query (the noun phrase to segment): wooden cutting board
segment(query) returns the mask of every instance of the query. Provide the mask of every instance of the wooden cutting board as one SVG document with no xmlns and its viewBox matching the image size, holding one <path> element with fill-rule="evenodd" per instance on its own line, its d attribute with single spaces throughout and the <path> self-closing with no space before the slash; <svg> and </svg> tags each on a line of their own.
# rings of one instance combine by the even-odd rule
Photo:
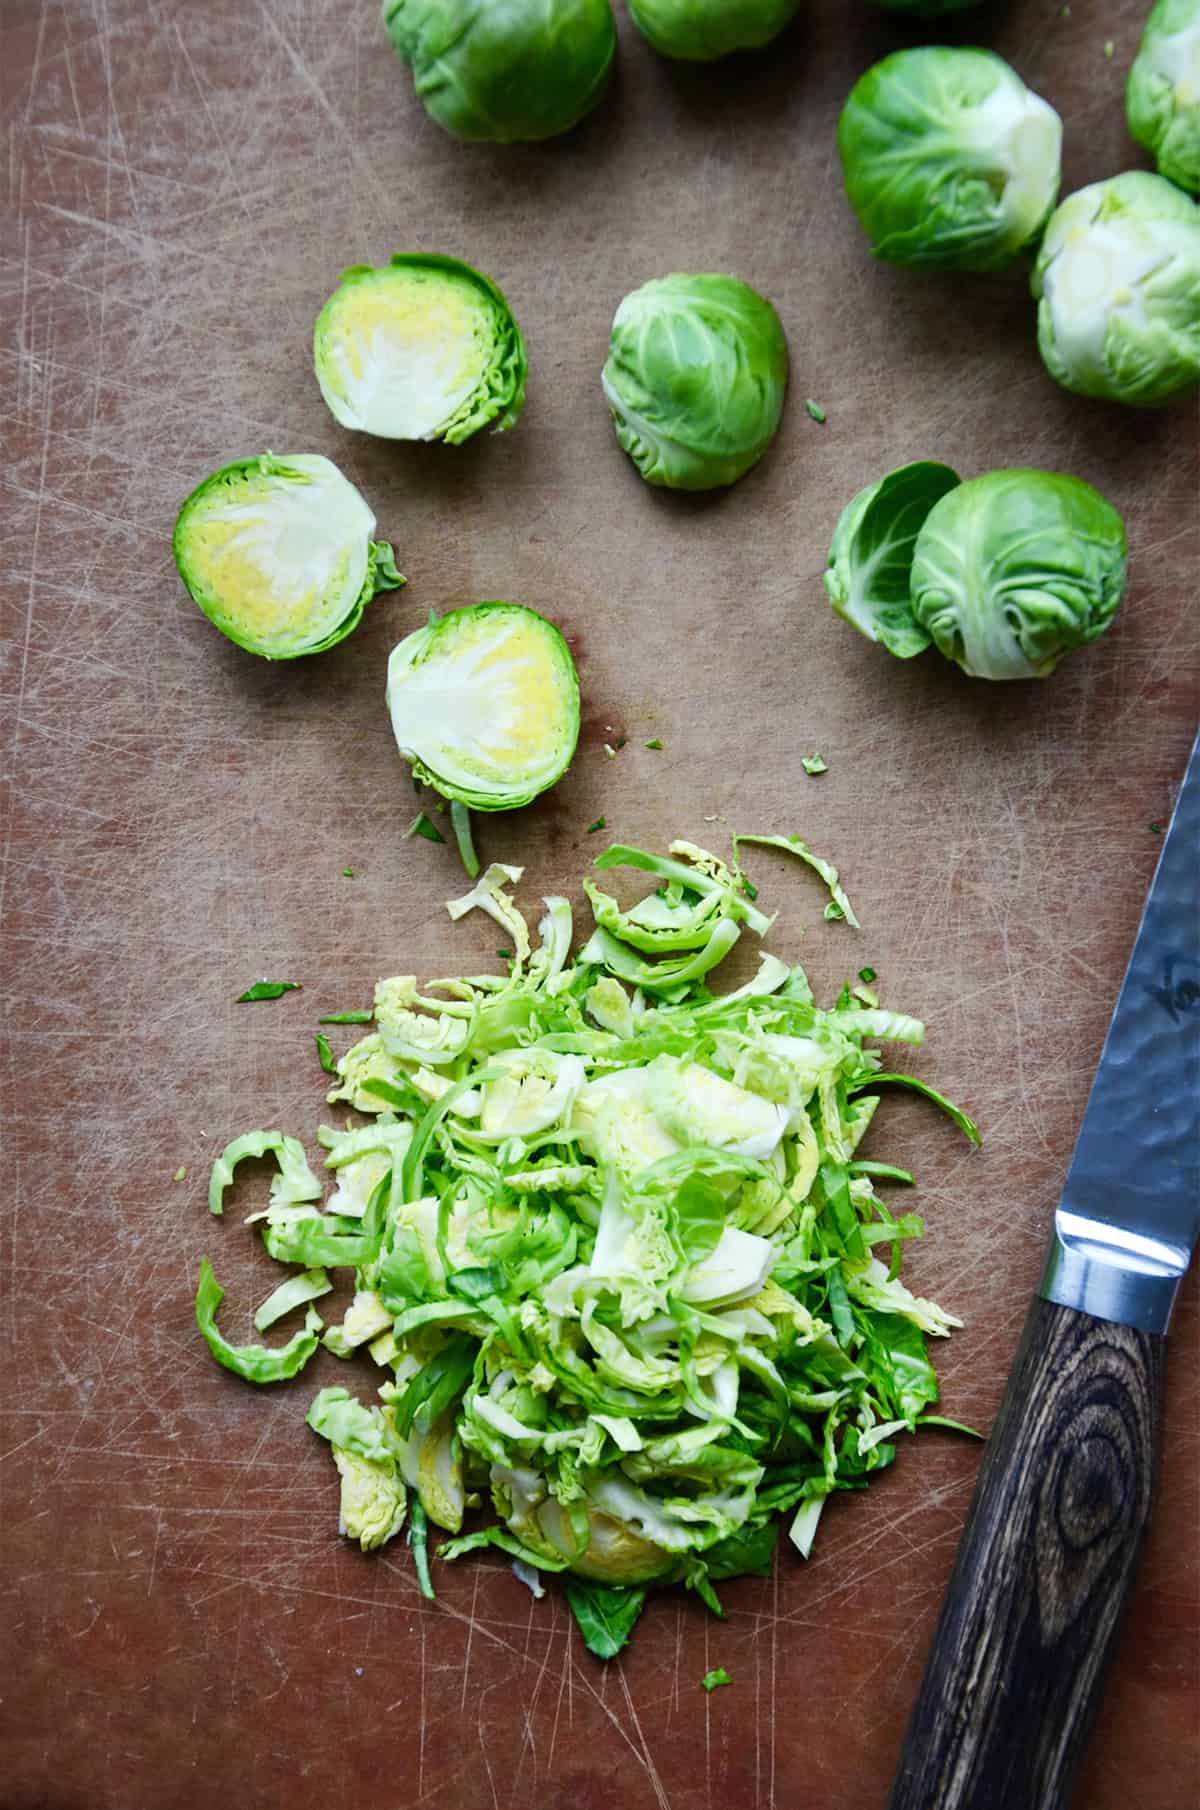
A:
<svg viewBox="0 0 1200 1810">
<path fill-rule="evenodd" d="M 605 1668 L 583 1651 L 557 1592 L 536 1603 L 501 1563 L 442 1569 L 437 1603 L 421 1601 L 403 1548 L 365 1557 L 337 1538 L 334 1470 L 301 1421 L 313 1384 L 346 1377 L 330 1357 L 285 1388 L 257 1393 L 213 1366 L 191 1323 L 199 1255 L 226 1280 L 235 1337 L 271 1266 L 237 1222 L 206 1215 L 207 1162 L 231 1134 L 264 1123 L 312 1138 L 323 1107 L 311 1036 L 316 1012 L 368 1002 L 377 975 L 446 973 L 489 958 L 495 929 L 441 909 L 462 884 L 449 850 L 400 839 L 416 807 L 382 707 L 386 651 L 432 607 L 503 596 L 538 607 L 568 633 L 585 687 L 585 730 L 571 775 L 534 809 L 480 827 L 484 855 L 527 864 L 524 900 L 578 887 L 602 812 L 616 836 L 658 847 L 677 834 L 721 844 L 730 827 L 799 832 L 841 865 L 865 929 L 823 924 L 815 885 L 770 855 L 752 868 L 779 920 L 771 941 L 827 991 L 869 961 L 891 1002 L 929 1021 L 918 1071 L 969 1105 L 987 1135 L 978 1153 L 918 1102 L 886 1101 L 873 1149 L 916 1168 L 928 1233 L 909 1278 L 967 1321 L 940 1356 L 947 1413 L 985 1427 L 996 1408 L 1195 717 L 1198 694 L 1196 408 L 1128 412 L 1070 399 L 1042 373 L 1023 276 L 924 278 L 874 265 L 843 201 L 832 135 L 840 102 L 869 61 L 922 33 L 858 0 L 816 0 L 769 52 L 704 70 L 659 61 L 620 17 L 620 64 L 610 97 L 574 135 L 538 148 L 463 147 L 424 118 L 368 4 L 229 0 L 2 0 L 0 30 L 6 144 L 3 539 L 5 1159 L 1 1238 L 0 1798 L 5 1810 L 259 1810 L 344 1803 L 358 1810 L 867 1810 L 882 1805 L 980 1455 L 977 1445 L 934 1432 L 906 1445 L 877 1487 L 832 1504 L 809 1564 L 783 1551 L 774 1578 L 729 1585 L 725 1624 L 673 1591 L 648 1608 L 627 1656 Z M 1016 463 L 1071 470 L 1100 486 L 1128 518 L 1132 586 L 1112 632 L 1042 685 L 973 684 L 932 656 L 900 665 L 831 616 L 819 579 L 838 509 L 864 481 L 917 455 L 975 472 Z M 271 668 L 221 641 L 179 590 L 168 541 L 180 499 L 216 464 L 262 449 L 327 453 L 366 491 L 411 583 L 374 604 L 352 640 L 318 659 Z M 405 248 L 462 255 L 502 284 L 530 343 L 530 401 L 515 432 L 456 449 L 395 446 L 342 433 L 311 378 L 310 323 L 343 266 Z M 687 498 L 648 490 L 615 445 L 598 384 L 613 309 L 629 288 L 676 268 L 733 271 L 774 299 L 792 344 L 792 391 L 779 441 L 729 493 Z M 1140 1583 L 1078 1800 L 1088 1810 L 1185 1810 L 1198 1787 L 1198 1320 L 1193 1278 L 1172 1341 L 1160 1500 Z M 1065 116 L 1067 188 L 1143 162 L 1125 136 L 1120 94 L 1144 10 L 1130 0 L 1015 0 L 924 34 L 995 46 Z M 262 974 L 304 982 L 278 1005 L 234 1007 L 234 995 Z M 735 1682 L 709 1698 L 699 1678 L 718 1664 Z"/>
</svg>

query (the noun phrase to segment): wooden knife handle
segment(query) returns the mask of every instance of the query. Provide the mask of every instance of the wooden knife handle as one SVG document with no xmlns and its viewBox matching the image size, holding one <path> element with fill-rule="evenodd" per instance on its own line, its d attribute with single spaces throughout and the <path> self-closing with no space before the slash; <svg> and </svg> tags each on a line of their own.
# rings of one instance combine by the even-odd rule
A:
<svg viewBox="0 0 1200 1810">
<path fill-rule="evenodd" d="M 1035 1298 L 976 1488 L 905 1741 L 889 1810 L 1059 1810 L 1067 1804 L 1149 1515 L 1155 1463 L 1164 1353 L 1164 1339 Z"/>
</svg>

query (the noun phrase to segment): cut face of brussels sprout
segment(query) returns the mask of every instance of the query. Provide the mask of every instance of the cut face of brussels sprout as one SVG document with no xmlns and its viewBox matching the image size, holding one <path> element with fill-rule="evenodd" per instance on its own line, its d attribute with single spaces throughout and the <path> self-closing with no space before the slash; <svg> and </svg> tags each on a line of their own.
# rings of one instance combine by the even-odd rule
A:
<svg viewBox="0 0 1200 1810">
<path fill-rule="evenodd" d="M 397 254 L 386 267 L 357 266 L 347 270 L 319 315 L 314 328 L 314 366 L 323 397 L 340 425 L 386 438 L 460 443 L 490 423 L 497 432 L 514 425 L 524 400 L 526 353 L 520 330 L 501 292 L 486 277 L 455 259 L 420 254 Z"/>
<path fill-rule="evenodd" d="M 1125 589 L 1126 541 L 1122 517 L 1098 491 L 1075 476 L 1019 468 L 989 473 L 951 489 L 931 509 L 917 538 L 910 578 L 913 614 L 941 652 L 971 676 L 996 680 L 1046 677 L 1064 654 L 1097 638 L 1108 626 Z"/>
<path fill-rule="evenodd" d="M 609 0 L 383 0 L 383 21 L 395 52 L 412 71 L 416 91 L 430 116 L 449 132 L 464 140 L 506 142 L 543 139 L 567 131 L 595 106 L 603 95 L 615 49 L 615 29 Z"/>
<path fill-rule="evenodd" d="M 1154 156 L 1159 173 L 1194 194 L 1200 194 L 1200 0 L 1157 0 L 1147 19 L 1136 56 L 1129 72 L 1126 90 L 1127 120 L 1132 137 Z"/>
<path fill-rule="evenodd" d="M 914 618 L 910 597 L 910 576 L 916 539 L 933 505 L 961 482 L 955 472 L 945 465 L 923 461 L 901 467 L 860 491 L 844 509 L 835 530 L 824 581 L 834 611 L 871 640 L 879 642 L 900 659 L 917 655 L 930 645 L 930 635 Z"/>
<path fill-rule="evenodd" d="M 387 701 L 399 750 L 418 777 L 448 797 L 480 810 L 501 810 L 523 805 L 561 778 L 574 752 L 579 732 L 579 693 L 576 673 L 567 645 L 557 629 L 534 611 L 514 603 L 489 602 L 454 611 L 406 638 L 392 652 L 388 664 Z"/>
<path fill-rule="evenodd" d="M 360 493 L 328 459 L 316 454 L 264 455 L 232 463 L 208 477 L 186 500 L 174 525 L 173 550 L 178 571 L 193 600 L 223 634 L 246 650 L 276 661 L 318 652 L 344 639 L 357 624 L 367 603 L 378 591 L 403 585 L 388 544 L 371 541 L 376 518 Z"/>
<path fill-rule="evenodd" d="M 778 428 L 788 376 L 788 349 L 781 324 L 771 304 L 738 279 L 726 276 L 677 274 L 649 282 L 625 297 L 615 315 L 602 383 L 619 442 L 649 484 L 696 491 L 734 483 L 762 457 Z"/>
<path fill-rule="evenodd" d="M 847 196 L 878 258 L 903 265 L 978 271 L 995 270 L 1011 262 L 1036 236 L 1054 203 L 1060 180 L 1061 121 L 1053 108 L 1031 91 L 1002 59 L 984 50 L 924 47 L 896 52 L 865 72 L 853 89 L 839 119 L 838 142 Z"/>
<path fill-rule="evenodd" d="M 800 0 L 627 0 L 631 20 L 655 50 L 671 58 L 696 61 L 713 60 L 734 51 L 761 47 L 777 35 L 797 12 Z"/>
<path fill-rule="evenodd" d="M 1077 191 L 1063 202 L 1048 223 L 1031 283 L 1038 300 L 1038 343 L 1048 371 L 1067 389 L 1095 398 L 1138 404 L 1162 403 L 1187 391 L 1200 381 L 1200 207 L 1162 177 L 1144 172 L 1128 172 Z"/>
</svg>

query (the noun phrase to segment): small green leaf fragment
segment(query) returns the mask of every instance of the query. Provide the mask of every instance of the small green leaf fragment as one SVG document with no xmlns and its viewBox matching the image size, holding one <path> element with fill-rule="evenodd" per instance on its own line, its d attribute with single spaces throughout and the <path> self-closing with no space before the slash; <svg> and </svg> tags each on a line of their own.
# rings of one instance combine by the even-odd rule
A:
<svg viewBox="0 0 1200 1810">
<path fill-rule="evenodd" d="M 859 980 L 868 985 L 876 981 L 878 977 L 877 972 L 873 967 L 865 966 L 858 971 L 858 976 Z"/>
<path fill-rule="evenodd" d="M 829 767 L 819 752 L 810 757 L 802 759 L 802 765 L 806 773 L 813 777 L 827 772 Z"/>
<path fill-rule="evenodd" d="M 318 1019 L 318 1023 L 324 1024 L 345 1025 L 367 1024 L 373 1021 L 374 1013 L 368 1009 L 359 1011 L 351 1011 L 322 1015 Z"/>
<path fill-rule="evenodd" d="M 603 749 L 605 756 L 609 759 L 614 759 L 617 751 L 615 747 L 605 742 Z"/>
<path fill-rule="evenodd" d="M 1104 43 L 1103 50 L 1104 57 L 1109 60 L 1113 58 L 1115 50 L 1115 45 L 1113 40 L 1108 40 Z"/>
<path fill-rule="evenodd" d="M 975 1439 L 981 1439 L 985 1437 L 982 1433 L 966 1424 L 951 1418 L 939 1415 L 921 1415 L 915 1422 L 916 1427 L 927 1426 L 936 1426 L 951 1431 L 961 1433 Z"/>
<path fill-rule="evenodd" d="M 587 833 L 590 834 L 604 830 L 607 826 L 606 819 L 604 816 L 600 816 L 587 826 Z"/>
<path fill-rule="evenodd" d="M 830 901 L 825 907 L 823 914 L 825 920 L 833 922 L 844 920 L 846 914 L 842 907 L 834 901 Z"/>
<path fill-rule="evenodd" d="M 588 1649 L 600 1659 L 611 1659 L 624 1647 L 645 1603 L 646 1589 L 633 1586 L 604 1584 L 568 1575 L 564 1581 L 569 1606 Z"/>
<path fill-rule="evenodd" d="M 316 1351 L 323 1322 L 311 1306 L 303 1328 L 283 1347 L 273 1348 L 255 1344 L 236 1346 L 230 1345 L 216 1327 L 215 1315 L 225 1295 L 206 1258 L 202 1258 L 195 1302 L 196 1321 L 216 1361 L 246 1380 L 260 1384 L 284 1381 L 297 1374 Z"/>
<path fill-rule="evenodd" d="M 410 1517 L 410 1532 L 412 1549 L 420 1594 L 428 1600 L 435 1600 L 435 1593 L 431 1579 L 428 1552 L 428 1527 L 426 1513 L 418 1497 L 413 1502 Z"/>
<path fill-rule="evenodd" d="M 822 406 L 810 398 L 805 398 L 805 408 L 813 421 L 823 425 L 827 420 L 827 413 Z"/>
<path fill-rule="evenodd" d="M 434 843 L 445 844 L 445 838 L 437 827 L 425 812 L 421 811 L 405 831 L 403 839 L 408 839 L 415 835 Z"/>
<path fill-rule="evenodd" d="M 455 799 L 451 804 L 451 823 L 460 857 L 466 872 L 471 879 L 477 878 L 480 871 L 480 863 L 474 847 L 471 827 L 469 810 L 461 800 Z M 437 840 L 444 840 L 438 835 Z"/>
<path fill-rule="evenodd" d="M 1153 820 L 1149 822 L 1148 828 L 1151 833 L 1158 835 L 1163 834 L 1163 825 L 1161 821 Z"/>
<path fill-rule="evenodd" d="M 348 866 L 342 869 L 342 876 L 350 878 L 356 877 L 354 867 Z"/>
<path fill-rule="evenodd" d="M 277 982 L 262 980 L 253 984 L 237 997 L 235 1003 L 245 1003 L 277 999 L 287 992 L 293 990 L 301 990 L 301 983 L 290 981 Z"/>
<path fill-rule="evenodd" d="M 719 1667 L 706 1672 L 701 1681 L 702 1688 L 709 1693 L 722 1686 L 731 1685 L 733 1681 L 728 1671 L 723 1667 Z"/>
<path fill-rule="evenodd" d="M 663 749 L 664 744 L 660 738 L 655 737 L 648 740 L 644 743 L 645 749 L 658 751 Z"/>
<path fill-rule="evenodd" d="M 316 1032 L 315 1037 L 315 1044 L 317 1053 L 322 1069 L 328 1074 L 337 1074 L 337 1066 L 333 1058 L 331 1048 L 327 1038 L 322 1032 Z"/>
<path fill-rule="evenodd" d="M 186 1166 L 182 1165 L 173 1173 L 172 1180 L 175 1182 L 181 1182 L 187 1178 L 188 1171 Z"/>
</svg>

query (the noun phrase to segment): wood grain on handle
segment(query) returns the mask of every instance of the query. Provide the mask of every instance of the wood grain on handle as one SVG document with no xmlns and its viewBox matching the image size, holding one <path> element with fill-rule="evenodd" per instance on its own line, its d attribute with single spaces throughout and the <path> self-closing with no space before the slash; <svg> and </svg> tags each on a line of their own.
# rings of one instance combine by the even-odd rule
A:
<svg viewBox="0 0 1200 1810">
<path fill-rule="evenodd" d="M 1060 1810 L 1067 1802 L 1147 1523 L 1152 1492 L 1164 1340 L 1036 1298 L 981 1471 L 905 1742 L 889 1810 Z"/>
</svg>

